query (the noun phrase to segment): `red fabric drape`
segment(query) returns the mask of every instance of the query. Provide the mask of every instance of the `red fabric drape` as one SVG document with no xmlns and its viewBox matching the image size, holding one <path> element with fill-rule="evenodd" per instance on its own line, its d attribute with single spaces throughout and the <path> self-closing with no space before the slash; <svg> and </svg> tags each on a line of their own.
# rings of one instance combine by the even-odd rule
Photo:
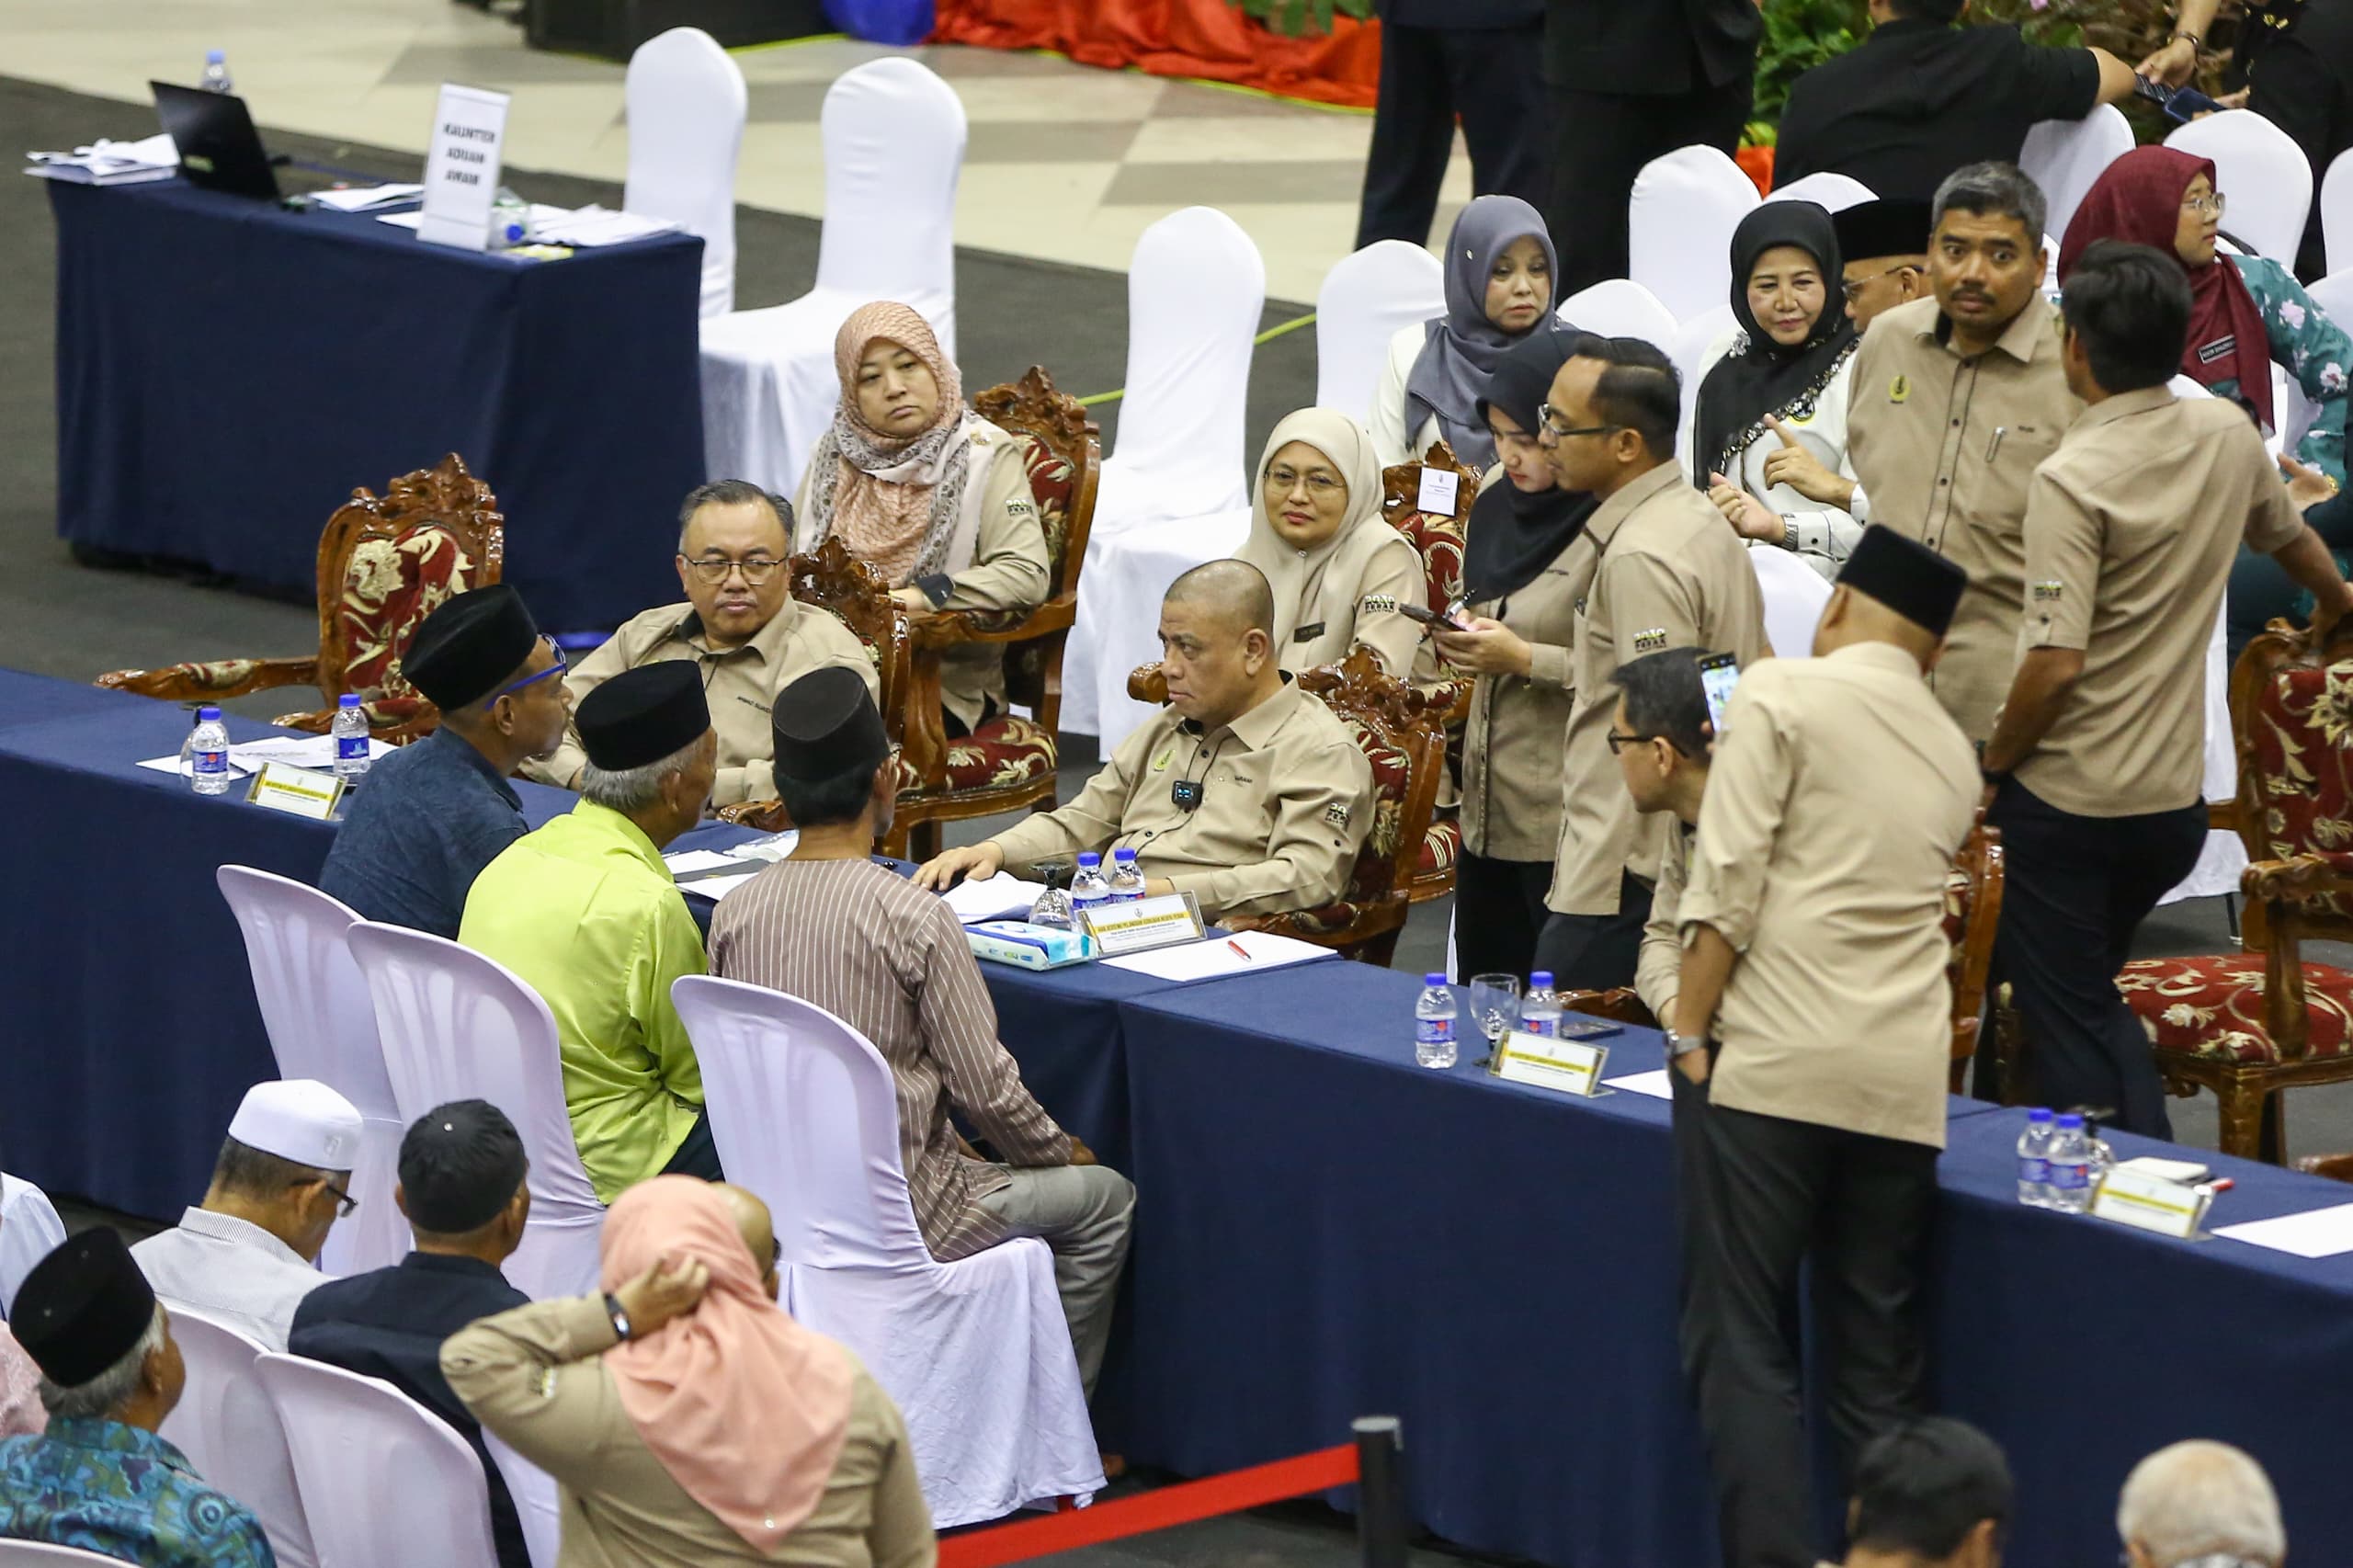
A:
<svg viewBox="0 0 2353 1568">
<path fill-rule="evenodd" d="M 1379 57 L 1378 24 L 1336 17 L 1331 35 L 1285 39 L 1249 20 L 1227 0 L 938 0 L 933 40 L 1006 49 L 1043 49 L 1060 51 L 1083 63 L 1109 69 L 1137 67 L 1149 74 L 1233 83 L 1313 102 L 1370 108 L 1376 97 Z"/>
</svg>

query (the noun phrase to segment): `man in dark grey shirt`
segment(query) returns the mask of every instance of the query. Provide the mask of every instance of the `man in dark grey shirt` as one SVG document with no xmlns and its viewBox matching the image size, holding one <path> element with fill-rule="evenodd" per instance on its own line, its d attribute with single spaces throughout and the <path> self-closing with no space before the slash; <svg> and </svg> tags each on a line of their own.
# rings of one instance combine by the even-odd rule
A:
<svg viewBox="0 0 2353 1568">
<path fill-rule="evenodd" d="M 506 777 L 527 759 L 550 755 L 563 740 L 569 712 L 561 653 L 539 631 L 515 590 L 503 584 L 456 596 L 434 610 L 420 625 L 401 664 L 405 678 L 442 710 L 438 731 L 373 765 L 321 870 L 320 887 L 366 917 L 456 939 L 468 892 L 481 869 L 527 831 L 519 798 Z"/>
</svg>

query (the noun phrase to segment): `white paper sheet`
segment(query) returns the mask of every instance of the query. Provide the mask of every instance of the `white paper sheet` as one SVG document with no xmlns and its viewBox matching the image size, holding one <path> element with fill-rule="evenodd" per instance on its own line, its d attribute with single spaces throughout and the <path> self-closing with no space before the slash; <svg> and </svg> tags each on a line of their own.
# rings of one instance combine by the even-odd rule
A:
<svg viewBox="0 0 2353 1568">
<path fill-rule="evenodd" d="M 788 829 L 767 837 L 742 842 L 732 846 L 728 852 L 739 859 L 767 863 L 774 863 L 790 858 L 797 846 L 798 830 Z"/>
<path fill-rule="evenodd" d="M 1670 1069 L 1663 1068 L 1603 1081 L 1606 1086 L 1627 1092 L 1672 1100 L 1672 1085 L 1668 1075 Z"/>
<path fill-rule="evenodd" d="M 2353 1202 L 2286 1216 L 2216 1228 L 2212 1234 L 2310 1259 L 2316 1259 L 2353 1252 Z"/>
<path fill-rule="evenodd" d="M 249 771 L 257 770 L 262 763 L 274 761 L 321 771 L 332 771 L 336 756 L 336 741 L 333 735 L 286 735 L 232 744 L 228 750 L 229 760 L 233 767 Z M 369 753 L 371 762 L 384 758 L 396 749 L 383 741 L 370 737 Z"/>
<path fill-rule="evenodd" d="M 736 866 L 741 863 L 732 855 L 706 849 L 697 849 L 665 855 L 663 858 L 675 878 Z"/>
<path fill-rule="evenodd" d="M 681 892 L 693 893 L 717 901 L 722 900 L 729 893 L 755 880 L 759 873 L 753 871 L 739 874 L 710 877 L 681 884 Z"/>
<path fill-rule="evenodd" d="M 1045 890 L 1045 884 L 1025 881 L 1002 871 L 983 881 L 964 881 L 942 895 L 962 923 L 1009 917 L 1025 919 Z"/>
<path fill-rule="evenodd" d="M 417 199 L 422 195 L 423 186 L 415 184 L 385 184 L 370 187 L 329 190 L 313 193 L 313 199 L 316 204 L 347 213 L 362 212 L 377 207 L 394 205 Z"/>
<path fill-rule="evenodd" d="M 1299 962 L 1336 956 L 1329 949 L 1299 939 L 1268 933 L 1245 932 L 1101 960 L 1105 965 L 1177 983 L 1183 983 L 1256 971 Z M 1235 953 L 1233 944 L 1239 944 L 1245 952 Z"/>
<path fill-rule="evenodd" d="M 148 759 L 136 763 L 137 767 L 167 774 L 186 775 L 181 757 L 175 756 Z M 229 771 L 232 778 L 243 778 L 247 776 L 251 770 L 239 767 L 232 762 Z"/>
</svg>

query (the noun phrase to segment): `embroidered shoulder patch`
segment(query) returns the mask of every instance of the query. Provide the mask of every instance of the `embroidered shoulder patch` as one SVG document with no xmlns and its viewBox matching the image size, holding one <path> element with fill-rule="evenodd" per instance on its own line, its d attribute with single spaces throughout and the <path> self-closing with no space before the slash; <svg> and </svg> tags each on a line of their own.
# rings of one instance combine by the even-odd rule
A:
<svg viewBox="0 0 2353 1568">
<path fill-rule="evenodd" d="M 1888 392 L 1888 399 L 1891 403 L 1903 403 L 1908 400 L 1910 389 L 1908 379 L 1904 374 L 1897 373 L 1891 381 Z"/>
<path fill-rule="evenodd" d="M 1017 498 L 1008 502 L 1006 508 L 1008 515 L 1017 517 L 1033 515 L 1036 509 L 1033 501 Z"/>
<path fill-rule="evenodd" d="M 1633 647 L 1637 653 L 1646 653 L 1661 651 L 1667 647 L 1667 633 L 1665 628 L 1653 628 L 1636 631 L 1633 640 Z"/>
<path fill-rule="evenodd" d="M 2063 584 L 2056 580 L 2047 580 L 2032 585 L 2032 597 L 2038 601 L 2058 601 L 2063 597 Z"/>
<path fill-rule="evenodd" d="M 1336 801 L 1327 805 L 1324 814 L 1327 821 L 1336 827 L 1344 829 L 1347 826 L 1351 814 L 1350 807 L 1345 803 Z"/>
<path fill-rule="evenodd" d="M 1393 613 L 1399 608 L 1399 601 L 1394 596 L 1383 595 L 1369 595 L 1360 600 L 1359 611 L 1364 614 Z"/>
</svg>

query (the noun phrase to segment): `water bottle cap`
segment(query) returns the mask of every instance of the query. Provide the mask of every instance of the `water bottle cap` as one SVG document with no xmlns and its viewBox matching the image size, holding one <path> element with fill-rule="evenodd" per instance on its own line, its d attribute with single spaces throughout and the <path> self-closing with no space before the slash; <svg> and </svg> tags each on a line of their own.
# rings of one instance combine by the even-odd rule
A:
<svg viewBox="0 0 2353 1568">
<path fill-rule="evenodd" d="M 1446 983 L 1446 975 L 1441 972 L 1425 974 L 1426 986 L 1443 986 Z"/>
<path fill-rule="evenodd" d="M 1122 847 L 1114 850 L 1114 858 L 1115 863 L 1132 863 L 1136 858 L 1136 851 L 1131 848 Z"/>
<path fill-rule="evenodd" d="M 2071 1112 L 2060 1115 L 2057 1119 L 2057 1124 L 2060 1129 L 2071 1131 L 2080 1130 L 2084 1124 L 2084 1119 L 2080 1114 Z"/>
<path fill-rule="evenodd" d="M 343 709 L 358 709 L 362 702 L 358 693 L 344 693 L 338 697 L 338 708 Z"/>
<path fill-rule="evenodd" d="M 1077 858 L 1077 864 L 1082 868 L 1100 868 L 1100 856 L 1096 852 L 1080 852 Z"/>
<path fill-rule="evenodd" d="M 1531 989 L 1541 988 L 1551 988 L 1553 984 L 1554 978 L 1552 971 L 1533 971 L 1529 978 Z"/>
<path fill-rule="evenodd" d="M 2050 1123 L 2053 1119 L 2053 1114 L 2049 1108 L 2038 1108 L 2029 1111 L 2029 1123 Z"/>
<path fill-rule="evenodd" d="M 207 51 L 206 59 L 208 63 L 223 63 L 225 59 L 224 51 L 218 49 L 213 49 Z"/>
<path fill-rule="evenodd" d="M 221 710 L 217 706 L 207 704 L 199 707 L 198 710 L 198 719 L 199 722 L 218 722 L 221 717 Z"/>
</svg>

